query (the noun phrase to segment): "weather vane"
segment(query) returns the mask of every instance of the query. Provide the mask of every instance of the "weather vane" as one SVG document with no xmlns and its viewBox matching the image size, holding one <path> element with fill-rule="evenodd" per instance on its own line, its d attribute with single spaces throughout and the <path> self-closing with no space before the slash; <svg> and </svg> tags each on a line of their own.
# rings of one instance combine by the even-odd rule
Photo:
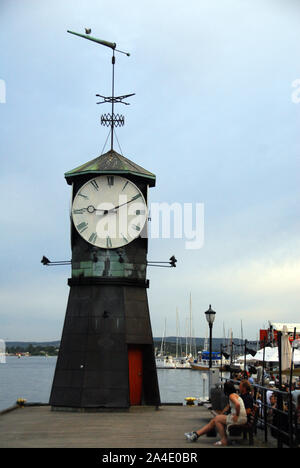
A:
<svg viewBox="0 0 300 468">
<path fill-rule="evenodd" d="M 81 34 L 74 32 L 68 30 L 67 32 L 74 35 L 87 39 L 107 47 L 111 48 L 113 52 L 112 59 L 112 96 L 105 96 L 98 94 L 95 95 L 103 99 L 96 104 L 111 103 L 111 114 L 103 114 L 101 117 L 101 125 L 111 127 L 111 150 L 113 150 L 114 132 L 114 128 L 123 126 L 125 122 L 124 116 L 119 114 L 114 114 L 114 104 L 122 104 L 129 105 L 128 101 L 127 103 L 122 101 L 136 94 L 135 93 L 119 96 L 114 96 L 115 66 L 115 52 L 122 53 L 130 57 L 130 54 L 126 52 L 116 49 L 117 44 L 103 40 L 90 36 L 92 29 L 85 29 L 86 34 Z"/>
</svg>

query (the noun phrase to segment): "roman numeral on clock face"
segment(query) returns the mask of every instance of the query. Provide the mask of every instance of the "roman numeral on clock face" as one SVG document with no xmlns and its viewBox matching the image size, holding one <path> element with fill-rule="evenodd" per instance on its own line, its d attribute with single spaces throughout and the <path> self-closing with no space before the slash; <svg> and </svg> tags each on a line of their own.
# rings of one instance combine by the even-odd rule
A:
<svg viewBox="0 0 300 468">
<path fill-rule="evenodd" d="M 110 238 L 108 235 L 107 240 L 107 248 L 111 248 L 112 247 L 112 243 Z"/>
<path fill-rule="evenodd" d="M 88 196 L 84 195 L 85 194 L 78 193 L 78 196 L 83 197 L 83 198 L 88 200 L 89 199 Z"/>
<path fill-rule="evenodd" d="M 92 233 L 90 237 L 89 238 L 89 242 L 94 243 L 95 243 L 97 238 L 97 234 L 96 233 Z"/>
<path fill-rule="evenodd" d="M 88 228 L 88 224 L 87 222 L 83 222 L 81 223 L 76 226 L 79 232 L 82 233 Z"/>
<path fill-rule="evenodd" d="M 91 180 L 91 182 L 90 182 L 94 189 L 98 191 L 99 190 L 99 186 L 96 180 Z"/>
<path fill-rule="evenodd" d="M 83 214 L 85 210 L 84 208 L 80 209 L 75 209 L 73 210 L 73 214 Z"/>
<path fill-rule="evenodd" d="M 107 176 L 108 187 L 109 185 L 110 187 L 114 185 L 114 176 Z"/>
<path fill-rule="evenodd" d="M 123 187 L 122 191 L 124 191 L 124 190 L 128 184 L 130 182 L 126 181 L 125 185 Z"/>
</svg>

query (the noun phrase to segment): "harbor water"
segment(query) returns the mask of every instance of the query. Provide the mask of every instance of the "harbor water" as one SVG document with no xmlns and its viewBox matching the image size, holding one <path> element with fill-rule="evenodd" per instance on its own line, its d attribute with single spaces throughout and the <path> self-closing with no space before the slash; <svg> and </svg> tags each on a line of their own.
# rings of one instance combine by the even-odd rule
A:
<svg viewBox="0 0 300 468">
<path fill-rule="evenodd" d="M 14 356 L 8 356 L 5 363 L 0 363 L 0 411 L 13 405 L 18 398 L 24 398 L 29 402 L 48 403 L 56 362 L 56 357 L 24 357 L 18 358 Z M 207 375 L 202 372 L 189 369 L 157 369 L 160 393 L 162 403 L 183 403 L 185 397 L 190 397 L 203 398 L 207 397 Z"/>
</svg>

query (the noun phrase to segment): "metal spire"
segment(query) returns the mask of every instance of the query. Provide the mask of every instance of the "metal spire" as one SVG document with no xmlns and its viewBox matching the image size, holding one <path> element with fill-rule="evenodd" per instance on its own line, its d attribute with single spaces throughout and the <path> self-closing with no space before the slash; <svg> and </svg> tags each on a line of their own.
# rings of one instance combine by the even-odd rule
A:
<svg viewBox="0 0 300 468">
<path fill-rule="evenodd" d="M 115 90 L 114 92 L 115 82 L 115 51 L 130 56 L 130 54 L 126 52 L 116 49 L 116 43 L 109 42 L 101 39 L 95 38 L 89 35 L 92 31 L 89 29 L 85 29 L 87 34 L 81 34 L 71 31 L 66 31 L 69 33 L 89 40 L 110 48 L 111 48 L 113 52 L 112 59 L 112 95 L 107 97 L 96 93 L 96 97 L 100 97 L 104 100 L 98 102 L 96 104 L 111 103 L 111 114 L 103 114 L 101 117 L 101 125 L 111 127 L 111 150 L 113 150 L 114 134 L 114 128 L 118 126 L 123 126 L 125 122 L 124 116 L 120 114 L 114 114 L 114 105 L 117 103 L 121 103 L 129 106 L 129 102 L 123 102 L 123 100 L 136 94 L 135 93 L 119 96 L 115 96 Z"/>
</svg>

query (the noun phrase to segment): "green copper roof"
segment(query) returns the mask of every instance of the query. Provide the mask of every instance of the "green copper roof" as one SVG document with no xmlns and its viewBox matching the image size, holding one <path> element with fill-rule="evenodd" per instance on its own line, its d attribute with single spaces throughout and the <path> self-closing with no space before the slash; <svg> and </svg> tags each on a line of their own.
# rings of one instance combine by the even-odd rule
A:
<svg viewBox="0 0 300 468">
<path fill-rule="evenodd" d="M 154 186 L 156 178 L 154 174 L 150 172 L 133 162 L 113 150 L 111 150 L 106 153 L 74 169 L 65 173 L 65 177 L 68 183 L 72 183 L 72 177 L 85 174 L 117 174 L 124 175 L 128 174 L 147 179 L 150 186 Z"/>
</svg>

